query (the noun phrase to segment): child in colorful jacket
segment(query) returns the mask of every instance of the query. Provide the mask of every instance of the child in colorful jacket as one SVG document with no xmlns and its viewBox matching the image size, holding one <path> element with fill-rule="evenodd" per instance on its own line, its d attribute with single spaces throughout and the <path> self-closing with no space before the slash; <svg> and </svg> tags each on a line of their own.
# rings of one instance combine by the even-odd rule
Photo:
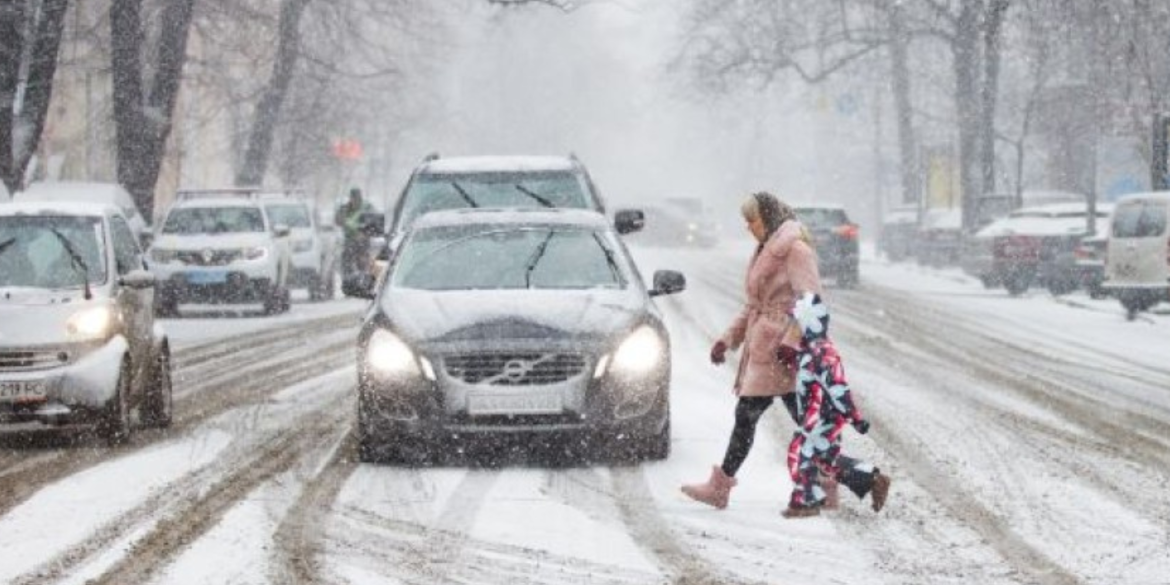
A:
<svg viewBox="0 0 1170 585">
<path fill-rule="evenodd" d="M 796 391 L 784 397 L 786 406 L 798 426 L 789 447 L 787 461 L 794 488 L 788 506 L 783 515 L 788 518 L 815 516 L 827 502 L 830 508 L 835 506 L 836 484 L 844 484 L 860 498 L 872 493 L 872 507 L 875 512 L 884 507 L 891 480 L 873 465 L 841 454 L 841 435 L 848 424 L 862 434 L 868 432 L 869 424 L 856 404 L 845 376 L 840 356 L 828 335 L 828 310 L 818 294 L 807 293 L 795 302 L 793 314 L 802 331 L 802 347 L 796 355 L 797 383 Z"/>
</svg>

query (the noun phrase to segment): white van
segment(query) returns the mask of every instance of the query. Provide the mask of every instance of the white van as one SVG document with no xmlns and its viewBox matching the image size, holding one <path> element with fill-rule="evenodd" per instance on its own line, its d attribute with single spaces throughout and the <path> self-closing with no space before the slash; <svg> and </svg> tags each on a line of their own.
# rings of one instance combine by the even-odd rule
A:
<svg viewBox="0 0 1170 585">
<path fill-rule="evenodd" d="M 1170 191 L 1129 195 L 1119 199 L 1114 209 L 1107 247 L 1106 280 L 1103 286 L 1120 300 L 1130 318 L 1162 301 L 1170 301 Z"/>
</svg>

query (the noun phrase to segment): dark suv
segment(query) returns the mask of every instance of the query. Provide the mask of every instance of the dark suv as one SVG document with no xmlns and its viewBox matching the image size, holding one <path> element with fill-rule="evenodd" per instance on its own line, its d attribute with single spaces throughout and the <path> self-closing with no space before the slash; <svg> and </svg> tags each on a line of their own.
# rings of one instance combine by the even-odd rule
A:
<svg viewBox="0 0 1170 585">
<path fill-rule="evenodd" d="M 354 282 L 342 283 L 347 295 L 356 296 L 355 291 L 372 286 L 410 225 L 419 217 L 433 211 L 475 208 L 519 208 L 584 209 L 606 214 L 606 205 L 584 166 L 576 156 L 489 156 L 441 157 L 432 153 L 415 169 L 394 208 L 384 244 L 380 245 L 372 269 L 375 273 L 360 283 Z M 643 212 L 636 210 L 619 210 L 613 215 L 616 233 L 625 234 L 640 230 L 644 223 Z M 368 224 L 384 223 L 384 219 L 378 214 L 370 214 Z M 371 225 L 372 230 L 382 231 Z"/>
<path fill-rule="evenodd" d="M 859 226 L 850 220 L 842 207 L 830 205 L 806 205 L 793 208 L 799 219 L 809 230 L 813 237 L 821 275 L 834 278 L 838 286 L 849 288 L 856 286 L 859 280 Z"/>
</svg>

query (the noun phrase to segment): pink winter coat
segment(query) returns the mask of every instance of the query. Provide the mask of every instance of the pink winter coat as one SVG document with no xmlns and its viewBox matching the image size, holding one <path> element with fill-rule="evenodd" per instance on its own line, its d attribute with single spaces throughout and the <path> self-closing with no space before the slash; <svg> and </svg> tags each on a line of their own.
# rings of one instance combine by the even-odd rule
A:
<svg viewBox="0 0 1170 585">
<path fill-rule="evenodd" d="M 742 347 L 735 386 L 736 396 L 776 396 L 794 391 L 795 375 L 785 370 L 776 357 L 781 343 L 799 349 L 801 336 L 799 328 L 788 314 L 796 298 L 803 292 L 822 293 L 814 249 L 802 237 L 803 227 L 797 220 L 790 220 L 783 223 L 749 264 L 746 279 L 746 303 L 734 322 L 721 338 L 732 350 Z"/>
</svg>

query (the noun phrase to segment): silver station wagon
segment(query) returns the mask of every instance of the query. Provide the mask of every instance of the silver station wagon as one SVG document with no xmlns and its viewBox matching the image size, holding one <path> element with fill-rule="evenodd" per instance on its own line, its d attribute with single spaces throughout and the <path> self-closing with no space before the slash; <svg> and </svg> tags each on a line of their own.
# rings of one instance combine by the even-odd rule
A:
<svg viewBox="0 0 1170 585">
<path fill-rule="evenodd" d="M 670 447 L 670 341 L 652 297 L 682 291 L 686 283 L 680 272 L 656 271 L 653 289 L 647 289 L 612 225 L 599 213 L 582 210 L 495 209 L 434 212 L 418 219 L 404 239 L 361 329 L 358 344 L 360 453 L 363 460 L 412 460 L 417 453 L 443 453 L 453 435 L 470 442 L 496 433 L 584 434 L 620 452 L 653 459 L 667 458 Z"/>
</svg>

